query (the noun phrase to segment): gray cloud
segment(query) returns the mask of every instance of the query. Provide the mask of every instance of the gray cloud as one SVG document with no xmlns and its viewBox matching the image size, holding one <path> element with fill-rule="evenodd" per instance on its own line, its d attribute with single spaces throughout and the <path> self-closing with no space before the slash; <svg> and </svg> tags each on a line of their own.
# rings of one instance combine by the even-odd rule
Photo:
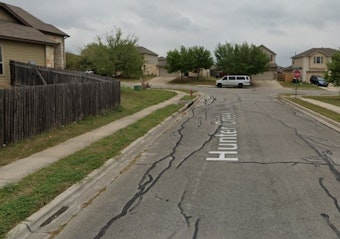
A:
<svg viewBox="0 0 340 239">
<path fill-rule="evenodd" d="M 68 33 L 71 37 L 66 40 L 67 49 L 76 52 L 85 45 L 95 40 L 97 35 L 102 37 L 116 27 L 120 27 L 125 34 L 135 34 L 139 39 L 140 44 L 161 55 L 165 56 L 166 52 L 182 45 L 189 46 L 201 45 L 213 52 L 218 43 L 230 42 L 239 44 L 245 42 L 257 45 L 263 44 L 277 53 L 277 63 L 287 67 L 291 62 L 290 57 L 312 47 L 331 47 L 336 49 L 340 47 L 338 26 L 340 21 L 340 16 L 338 12 L 340 5 L 340 0 L 287 0 L 283 2 L 278 0 L 240 0 L 236 1 L 228 0 L 212 0 L 205 2 L 198 0 L 176 0 L 166 1 L 146 0 L 142 1 L 128 0 L 98 0 L 94 2 L 87 0 L 63 0 L 57 1 L 35 0 L 26 1 L 22 0 L 11 0 L 11 4 L 21 7 L 42 20 L 55 26 Z"/>
</svg>

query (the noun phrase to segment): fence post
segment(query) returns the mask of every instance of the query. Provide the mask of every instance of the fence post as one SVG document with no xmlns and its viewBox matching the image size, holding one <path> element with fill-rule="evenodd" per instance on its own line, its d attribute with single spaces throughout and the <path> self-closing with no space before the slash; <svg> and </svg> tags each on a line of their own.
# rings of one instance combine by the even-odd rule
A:
<svg viewBox="0 0 340 239">
<path fill-rule="evenodd" d="M 0 146 L 1 148 L 4 143 L 4 104 L 3 100 L 4 96 L 4 89 L 0 89 Z"/>
<path fill-rule="evenodd" d="M 15 83 L 15 77 L 16 79 L 15 70 L 16 72 L 15 67 L 15 62 L 12 60 L 10 60 L 10 79 L 11 85 L 14 85 Z"/>
</svg>

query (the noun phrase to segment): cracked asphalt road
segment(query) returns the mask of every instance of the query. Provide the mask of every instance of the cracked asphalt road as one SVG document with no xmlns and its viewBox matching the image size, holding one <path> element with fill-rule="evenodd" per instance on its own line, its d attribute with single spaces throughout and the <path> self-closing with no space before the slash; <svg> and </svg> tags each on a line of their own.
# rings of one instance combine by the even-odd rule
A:
<svg viewBox="0 0 340 239">
<path fill-rule="evenodd" d="M 295 238 L 340 238 L 340 211 L 339 207 L 340 191 L 340 139 L 339 134 L 300 112 L 278 101 L 272 90 L 256 88 L 240 89 L 213 89 L 200 89 L 207 94 L 202 100 L 193 106 L 175 125 L 164 132 L 157 138 L 150 139 L 132 166 L 113 181 L 104 192 L 67 224 L 56 238 L 106 238 L 253 238 Z M 221 152 L 219 160 L 213 161 L 206 160 L 215 152 Z M 223 120 L 223 114 L 235 115 L 235 120 L 228 122 Z M 233 154 L 239 161 L 228 161 L 225 154 Z M 217 137 L 220 132 L 238 132 L 236 134 Z M 233 150 L 226 151 L 232 144 Z"/>
</svg>

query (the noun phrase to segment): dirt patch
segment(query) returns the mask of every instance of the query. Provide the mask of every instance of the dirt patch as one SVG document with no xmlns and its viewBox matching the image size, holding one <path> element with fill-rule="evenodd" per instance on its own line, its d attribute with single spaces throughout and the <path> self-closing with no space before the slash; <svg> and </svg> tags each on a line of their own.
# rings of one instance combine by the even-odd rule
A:
<svg viewBox="0 0 340 239">
<path fill-rule="evenodd" d="M 283 88 L 280 83 L 275 80 L 255 80 L 251 82 L 253 83 L 252 84 L 256 87 L 266 88 L 281 89 Z"/>
<path fill-rule="evenodd" d="M 159 85 L 167 84 L 171 81 L 177 78 L 175 77 L 156 77 L 151 79 L 150 78 L 149 82 L 152 86 L 152 84 Z"/>
</svg>

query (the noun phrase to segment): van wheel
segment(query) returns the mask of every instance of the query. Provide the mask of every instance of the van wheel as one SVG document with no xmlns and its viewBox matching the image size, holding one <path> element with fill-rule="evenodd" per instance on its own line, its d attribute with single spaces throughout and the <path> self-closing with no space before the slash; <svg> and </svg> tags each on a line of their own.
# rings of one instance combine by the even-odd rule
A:
<svg viewBox="0 0 340 239">
<path fill-rule="evenodd" d="M 243 84 L 241 83 L 239 83 L 238 86 L 238 88 L 243 88 Z"/>
<path fill-rule="evenodd" d="M 217 85 L 218 88 L 221 88 L 222 86 L 221 82 L 220 84 L 219 82 Z"/>
</svg>

